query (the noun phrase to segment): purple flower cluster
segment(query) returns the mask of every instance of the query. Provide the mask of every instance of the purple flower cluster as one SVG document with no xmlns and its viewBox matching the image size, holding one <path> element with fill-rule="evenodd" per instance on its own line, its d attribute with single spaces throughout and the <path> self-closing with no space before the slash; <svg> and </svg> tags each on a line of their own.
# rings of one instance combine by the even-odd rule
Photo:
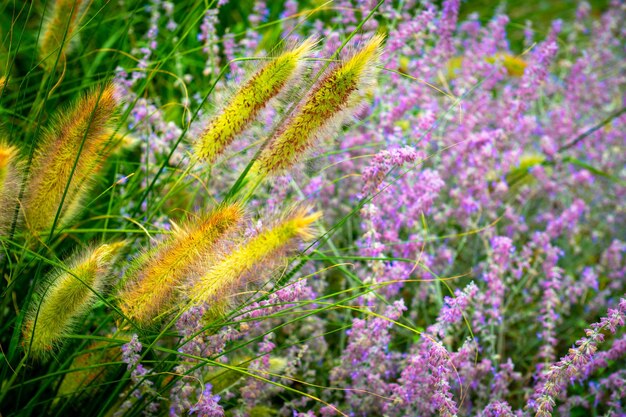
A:
<svg viewBox="0 0 626 417">
<path fill-rule="evenodd" d="M 351 328 L 348 332 L 348 343 L 340 358 L 340 365 L 334 368 L 330 375 L 330 380 L 337 386 L 345 388 L 346 398 L 352 409 L 360 415 L 369 415 L 383 409 L 388 398 L 391 394 L 391 387 L 390 383 L 397 375 L 397 370 L 393 365 L 393 358 L 395 354 L 388 349 L 391 339 L 390 329 L 406 309 L 402 302 L 398 301 L 392 305 L 388 306 L 382 317 L 375 316 L 371 320 L 354 319 Z"/>
<path fill-rule="evenodd" d="M 218 403 L 221 398 L 219 395 L 212 395 L 212 385 L 207 383 L 202 393 L 201 397 L 195 405 L 189 409 L 190 416 L 196 414 L 200 417 L 223 417 L 225 414 L 223 409 Z"/>
<path fill-rule="evenodd" d="M 543 376 L 543 380 L 536 393 L 537 398 L 532 404 L 538 417 L 544 417 L 551 416 L 555 402 L 555 398 L 559 396 L 569 383 L 583 373 L 589 365 L 597 350 L 597 345 L 603 342 L 605 337 L 603 332 L 608 331 L 614 334 L 620 326 L 624 326 L 626 317 L 626 299 L 621 299 L 617 307 L 608 311 L 608 315 L 585 330 L 586 337 L 579 339 L 569 351 L 567 355 L 551 366 Z"/>
<path fill-rule="evenodd" d="M 151 399 L 144 411 L 144 415 L 156 415 L 159 409 L 159 402 L 153 400 L 157 397 L 153 381 L 146 378 L 150 375 L 150 370 L 145 368 L 140 362 L 142 347 L 137 334 L 133 334 L 130 341 L 122 346 L 122 361 L 127 364 L 127 369 L 131 372 L 130 377 L 131 381 L 134 386 L 131 393 L 122 394 L 122 397 L 128 397 L 120 406 L 114 415 L 116 417 L 122 416 L 134 405 L 136 401 L 142 401 L 146 398 Z"/>
</svg>

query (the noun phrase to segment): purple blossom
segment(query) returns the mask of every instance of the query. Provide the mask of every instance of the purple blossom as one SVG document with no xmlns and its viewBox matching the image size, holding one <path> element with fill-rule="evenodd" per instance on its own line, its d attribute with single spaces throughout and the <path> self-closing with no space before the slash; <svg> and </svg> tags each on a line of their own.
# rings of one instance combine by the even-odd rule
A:
<svg viewBox="0 0 626 417">
<path fill-rule="evenodd" d="M 410 356 L 395 388 L 394 394 L 398 399 L 397 405 L 401 406 L 401 409 L 410 410 L 417 414 L 431 414 L 436 412 L 444 416 L 455 416 L 459 410 L 452 396 L 450 381 L 454 373 L 450 360 L 450 355 L 444 346 L 439 342 L 434 341 L 428 337 L 424 337 L 421 342 L 418 353 Z"/>
<path fill-rule="evenodd" d="M 122 346 L 122 361 L 127 364 L 127 368 L 131 373 L 131 379 L 134 389 L 127 395 L 128 397 L 117 410 L 114 414 L 115 417 L 120 417 L 135 404 L 136 401 L 149 397 L 153 399 L 158 398 L 156 391 L 153 386 L 154 384 L 151 380 L 146 378 L 150 375 L 151 370 L 146 368 L 139 362 L 141 357 L 140 353 L 142 349 L 142 345 L 138 338 L 137 334 L 133 334 L 130 341 Z M 158 401 L 152 401 L 146 406 L 145 415 L 153 415 L 158 411 L 159 405 Z"/>
<path fill-rule="evenodd" d="M 140 353 L 142 349 L 142 344 L 139 342 L 137 334 L 133 334 L 130 341 L 122 346 L 122 361 L 127 364 L 127 369 L 130 370 L 137 365 L 140 358 Z"/>
<path fill-rule="evenodd" d="M 223 417 L 225 414 L 223 408 L 219 404 L 221 397 L 218 395 L 212 395 L 212 385 L 207 382 L 201 396 L 197 403 L 189 409 L 189 414 L 193 415 L 196 414 L 200 417 Z"/>
<path fill-rule="evenodd" d="M 389 331 L 393 320 L 398 320 L 402 313 L 406 308 L 401 301 L 396 301 L 393 305 L 389 306 L 383 315 L 385 318 L 376 317 L 369 320 L 355 318 L 348 333 L 348 344 L 344 350 L 340 360 L 341 364 L 333 369 L 330 376 L 331 381 L 343 387 L 349 382 L 351 390 L 346 391 L 346 397 L 353 410 L 362 415 L 369 413 L 382 413 L 386 406 L 386 402 L 379 396 L 389 396 L 392 386 L 388 381 L 396 374 L 393 365 L 393 355 L 388 349 L 391 336 Z"/>
<path fill-rule="evenodd" d="M 598 344 L 603 342 L 605 337 L 603 332 L 615 333 L 618 327 L 624 326 L 626 317 L 626 299 L 621 299 L 616 309 L 608 309 L 607 316 L 603 317 L 599 322 L 591 324 L 589 329 L 585 330 L 586 337 L 579 339 L 566 355 L 548 369 L 536 391 L 536 399 L 530 404 L 536 411 L 537 417 L 550 416 L 555 404 L 555 400 L 566 387 L 570 380 L 582 374 L 595 355 Z"/>
</svg>

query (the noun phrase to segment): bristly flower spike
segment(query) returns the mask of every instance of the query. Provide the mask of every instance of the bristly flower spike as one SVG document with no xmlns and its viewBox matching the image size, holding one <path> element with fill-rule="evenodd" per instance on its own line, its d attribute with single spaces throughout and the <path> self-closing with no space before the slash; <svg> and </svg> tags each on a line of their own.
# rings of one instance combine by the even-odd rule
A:
<svg viewBox="0 0 626 417">
<path fill-rule="evenodd" d="M 18 152 L 16 148 L 7 144 L 0 140 L 0 236 L 6 236 L 11 226 L 14 214 L 14 210 L 17 204 L 20 179 L 20 169 L 21 165 L 18 159 Z"/>
<path fill-rule="evenodd" d="M 122 312 L 130 319 L 143 326 L 150 325 L 157 316 L 170 308 L 177 295 L 177 289 L 182 286 L 189 270 L 202 258 L 208 256 L 216 243 L 227 233 L 236 228 L 243 216 L 243 210 L 239 204 L 220 205 L 208 214 L 202 214 L 177 230 L 175 234 L 138 259 L 136 265 L 127 272 L 126 280 L 127 284 L 119 296 Z"/>
<path fill-rule="evenodd" d="M 350 57 L 331 69 L 313 88 L 293 114 L 273 135 L 257 160 L 253 171 L 265 175 L 277 174 L 292 166 L 314 145 L 318 138 L 327 136 L 357 110 L 374 79 L 375 66 L 380 56 L 383 39 L 382 35 L 375 35 Z"/>
<path fill-rule="evenodd" d="M 195 305 L 206 301 L 213 307 L 225 304 L 233 296 L 233 292 L 244 284 L 242 278 L 247 276 L 256 270 L 261 275 L 268 270 L 268 261 L 272 264 L 281 259 L 285 251 L 296 237 L 305 240 L 313 238 L 310 225 L 322 216 L 319 211 L 309 215 L 306 209 L 300 209 L 273 228 L 264 231 L 227 255 L 223 259 L 212 266 L 197 281 L 191 288 L 188 295 Z M 269 278 L 266 274 L 263 278 Z"/>
<path fill-rule="evenodd" d="M 85 14 L 89 1 L 85 0 L 55 0 L 51 5 L 45 16 L 39 48 L 39 53 L 43 68 L 49 73 L 52 69 L 58 53 L 59 55 L 59 62 L 64 62 L 66 51 L 72 40 L 75 35 L 76 29 Z"/>
<path fill-rule="evenodd" d="M 71 330 L 76 321 L 90 309 L 98 299 L 97 294 L 103 294 L 109 284 L 111 274 L 110 270 L 125 242 L 110 244 L 104 244 L 78 254 L 69 260 L 66 268 L 58 268 L 51 272 L 40 289 L 38 296 L 32 302 L 24 323 L 23 332 L 23 346 L 26 351 L 30 351 L 31 356 L 37 359 L 46 357 L 56 346 L 60 344 Z"/>
<path fill-rule="evenodd" d="M 303 60 L 311 51 L 315 44 L 314 40 L 308 39 L 296 47 L 286 51 L 266 64 L 259 70 L 236 92 L 222 111 L 213 118 L 195 144 L 195 154 L 200 159 L 212 162 L 232 143 L 236 136 L 245 130 L 254 120 L 262 109 L 301 73 Z"/>
<path fill-rule="evenodd" d="M 119 101 L 118 92 L 114 84 L 108 84 L 102 89 L 95 89 L 79 100 L 67 110 L 61 110 L 43 136 L 33 158 L 29 179 L 23 203 L 23 216 L 27 227 L 35 234 L 52 227 L 60 205 L 63 204 L 59 216 L 59 225 L 66 225 L 69 220 L 77 214 L 82 200 L 90 189 L 92 182 L 106 158 L 106 150 L 109 139 L 109 129 L 112 118 Z M 64 198 L 66 186 L 67 192 Z M 76 166 L 72 173 L 75 162 Z"/>
</svg>

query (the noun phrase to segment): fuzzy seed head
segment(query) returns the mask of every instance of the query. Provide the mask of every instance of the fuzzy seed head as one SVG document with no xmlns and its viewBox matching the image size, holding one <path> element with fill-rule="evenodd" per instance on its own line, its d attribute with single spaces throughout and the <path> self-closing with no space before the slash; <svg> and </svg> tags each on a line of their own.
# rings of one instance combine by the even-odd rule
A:
<svg viewBox="0 0 626 417">
<path fill-rule="evenodd" d="M 516 77 L 520 77 L 524 75 L 525 69 L 528 63 L 521 58 L 508 54 L 501 54 L 497 54 L 492 58 L 487 59 L 487 62 L 492 63 L 497 61 L 501 61 L 503 66 L 507 71 L 508 75 Z"/>
<path fill-rule="evenodd" d="M 136 265 L 127 274 L 127 286 L 120 295 L 120 306 L 124 314 L 131 319 L 142 325 L 148 325 L 161 313 L 171 306 L 177 295 L 177 289 L 182 286 L 190 269 L 200 260 L 204 257 L 209 256 L 213 247 L 224 235 L 235 228 L 239 223 L 243 215 L 243 211 L 240 205 L 236 204 L 220 206 L 211 212 L 200 216 L 177 230 L 173 236 L 160 244 L 154 249 L 138 259 Z"/>
<path fill-rule="evenodd" d="M 19 189 L 21 165 L 19 162 L 17 149 L 0 141 L 0 236 L 5 236 L 10 228 L 17 202 L 18 193 Z"/>
<path fill-rule="evenodd" d="M 55 0 L 52 4 L 45 17 L 39 48 L 39 54 L 43 67 L 47 72 L 51 71 L 53 67 L 60 49 L 59 61 L 60 63 L 65 61 L 66 50 L 71 43 L 72 39 L 81 20 L 85 13 L 88 4 L 88 0 Z"/>
<path fill-rule="evenodd" d="M 242 278 L 259 266 L 266 265 L 268 261 L 275 261 L 282 258 L 285 250 L 296 237 L 305 240 L 314 237 L 310 227 L 321 215 L 320 211 L 309 215 L 305 210 L 299 210 L 276 226 L 261 233 L 230 253 L 222 260 L 210 268 L 193 286 L 188 297 L 195 303 L 207 302 L 211 305 L 222 303 L 232 296 L 234 291 L 244 283 L 240 282 Z"/>
<path fill-rule="evenodd" d="M 295 48 L 284 52 L 276 58 L 269 62 L 258 71 L 237 91 L 223 110 L 209 122 L 207 127 L 195 145 L 195 151 L 198 158 L 212 162 L 230 145 L 237 135 L 244 131 L 254 120 L 262 109 L 267 105 L 269 101 L 280 93 L 300 72 L 302 59 L 309 54 L 314 45 L 313 40 L 307 40 Z"/>
<path fill-rule="evenodd" d="M 115 110 L 118 104 L 118 95 L 116 87 L 110 83 L 101 92 L 98 88 L 83 97 L 67 110 L 62 110 L 44 134 L 34 156 L 23 204 L 25 223 L 32 233 L 36 234 L 51 227 L 59 207 L 63 201 L 59 224 L 64 226 L 74 217 L 80 208 L 82 199 L 86 196 L 94 179 L 105 161 L 107 145 L 110 139 L 109 128 Z M 64 201 L 63 195 L 67 185 L 68 189 Z M 72 169 L 76 162 L 76 167 L 72 175 Z"/>
<path fill-rule="evenodd" d="M 67 264 L 66 269 L 57 268 L 49 275 L 39 290 L 39 294 L 32 302 L 23 327 L 23 346 L 35 358 L 42 358 L 51 353 L 55 346 L 59 345 L 78 319 L 90 309 L 98 298 L 96 293 L 100 294 L 104 292 L 109 282 L 111 267 L 125 243 L 102 244 L 95 248 L 87 250 L 73 257 Z"/>
<path fill-rule="evenodd" d="M 504 53 L 496 53 L 495 55 L 485 58 L 485 61 L 492 64 L 500 62 L 509 76 L 516 77 L 522 77 L 528 64 L 522 58 L 512 55 Z M 457 78 L 458 74 L 457 72 L 463 67 L 464 58 L 461 56 L 457 56 L 450 59 L 447 64 L 447 77 L 451 80 Z"/>
<path fill-rule="evenodd" d="M 275 135 L 271 138 L 267 146 L 258 159 L 255 169 L 265 175 L 279 173 L 290 167 L 300 159 L 306 151 L 312 147 L 318 138 L 327 135 L 346 120 L 363 100 L 364 93 L 368 90 L 375 64 L 379 57 L 383 36 L 374 36 L 357 52 L 330 71 L 304 100 L 303 104 L 297 109 L 295 113 Z"/>
<path fill-rule="evenodd" d="M 15 164 L 15 160 L 17 152 L 15 148 L 0 142 L 0 195 L 6 188 L 6 181 L 10 174 L 11 166 Z"/>
</svg>

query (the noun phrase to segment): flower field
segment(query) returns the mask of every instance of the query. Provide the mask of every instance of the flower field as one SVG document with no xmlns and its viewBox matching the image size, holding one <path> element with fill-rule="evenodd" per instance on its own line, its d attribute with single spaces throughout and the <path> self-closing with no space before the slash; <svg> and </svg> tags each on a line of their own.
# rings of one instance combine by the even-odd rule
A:
<svg viewBox="0 0 626 417">
<path fill-rule="evenodd" d="M 626 5 L 623 1 L 506 3 L 398 0 L 180 0 L 6 0 L 0 8 L 0 416 L 201 416 L 205 417 L 626 416 Z"/>
</svg>

